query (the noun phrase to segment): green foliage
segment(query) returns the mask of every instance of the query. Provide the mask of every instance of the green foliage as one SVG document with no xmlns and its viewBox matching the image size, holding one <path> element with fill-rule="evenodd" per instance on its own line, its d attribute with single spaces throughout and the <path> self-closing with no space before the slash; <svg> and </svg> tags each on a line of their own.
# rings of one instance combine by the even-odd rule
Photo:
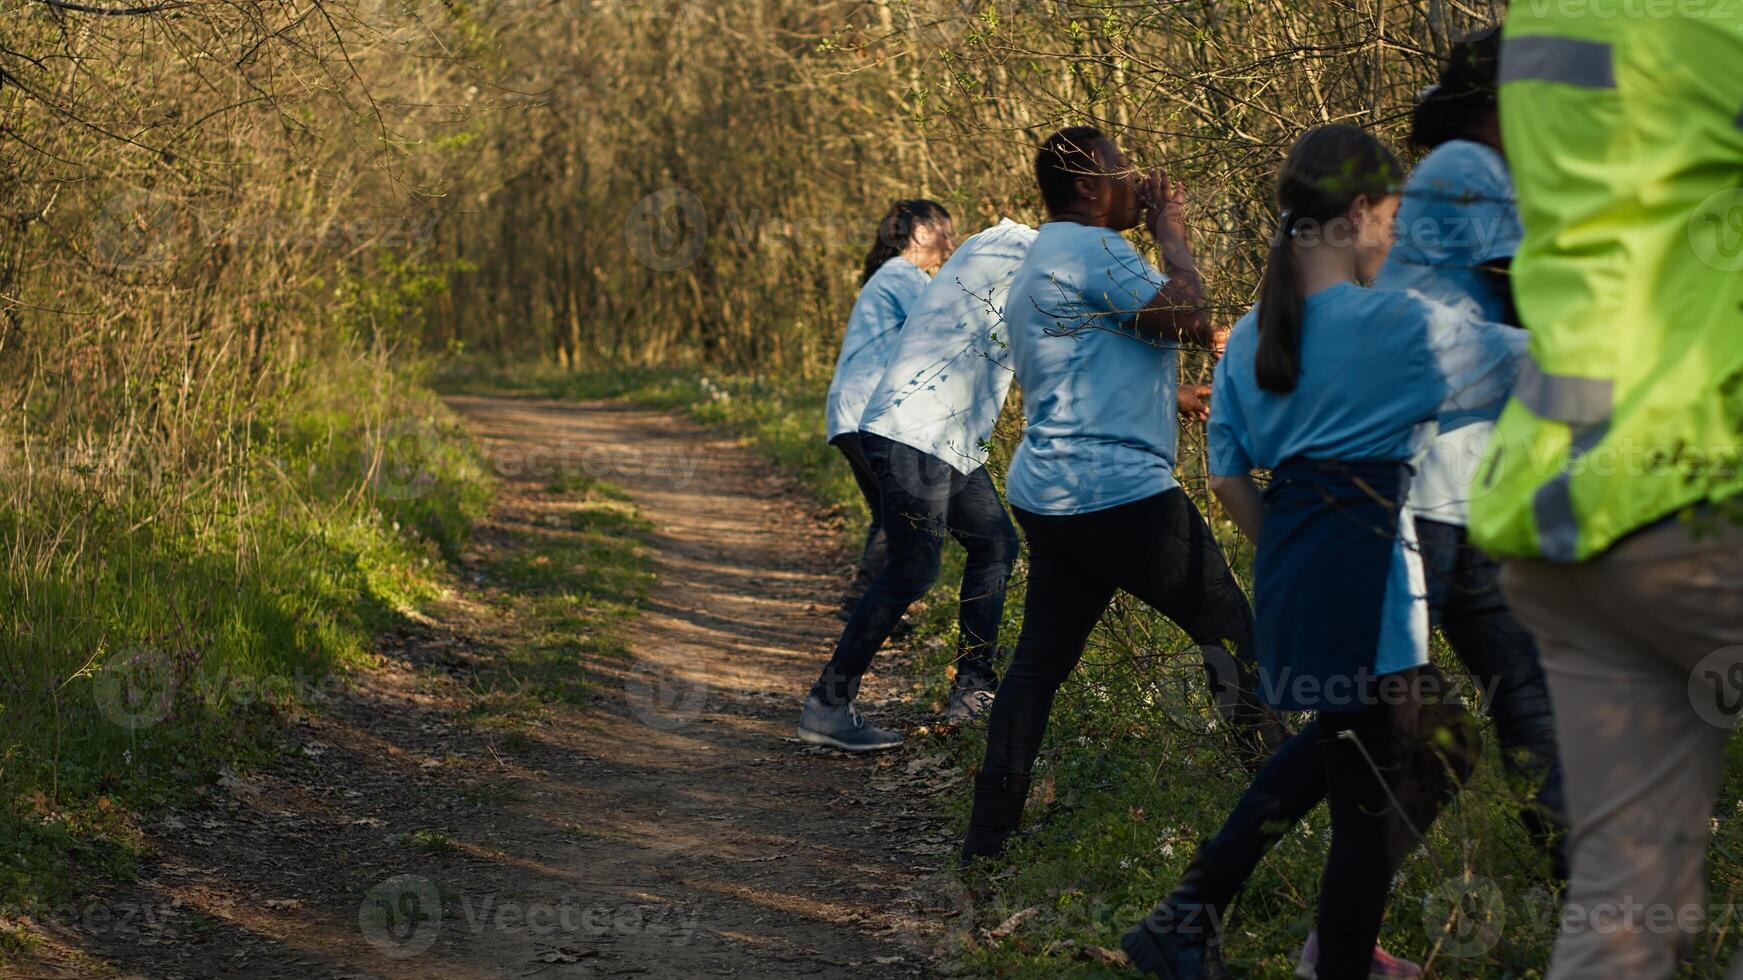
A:
<svg viewBox="0 0 1743 980">
<path fill-rule="evenodd" d="M 392 251 L 383 251 L 368 275 L 349 275 L 342 279 L 336 294 L 340 307 L 339 325 L 354 335 L 391 344 L 414 336 L 423 326 L 434 300 L 448 292 L 448 276 L 458 271 L 453 263 L 439 267 L 406 258 Z"/>
<path fill-rule="evenodd" d="M 480 463 L 433 396 L 381 371 L 377 363 L 333 359 L 309 384 L 281 393 L 238 439 L 249 447 L 233 467 L 202 481 L 140 481 L 116 490 L 76 467 L 39 467 L 13 486 L 13 504 L 0 515 L 0 672 L 5 684 L 0 723 L 9 736 L 0 771 L 0 822 L 11 845 L 0 859 L 0 905 L 54 901 L 94 874 L 125 873 L 137 852 L 139 813 L 186 799 L 224 766 L 243 766 L 265 758 L 280 711 L 322 694 L 335 671 L 367 662 L 370 632 L 438 594 L 444 551 L 458 548 L 489 494 Z M 429 454 L 421 459 L 428 492 L 412 500 L 385 496 L 369 476 L 384 418 L 430 421 Z"/>
<path fill-rule="evenodd" d="M 425 828 L 403 834 L 399 839 L 402 845 L 426 854 L 442 854 L 454 852 L 459 848 L 453 838 L 441 831 Z"/>
<path fill-rule="evenodd" d="M 954 950 L 967 975 L 1030 978 L 1130 976 L 1079 955 L 1086 944 L 1110 948 L 1171 889 L 1201 839 L 1213 833 L 1249 781 L 1225 753 L 1193 643 L 1176 626 L 1122 595 L 1094 634 L 1079 668 L 1060 692 L 1037 769 L 1023 833 L 1001 868 L 974 881 L 985 893 Z M 1431 965 L 1436 976 L 1454 978 L 1540 977 L 1547 962 L 1559 907 L 1547 884 L 1547 863 L 1514 817 L 1532 793 L 1504 776 L 1491 728 L 1486 734 L 1487 755 L 1474 781 L 1444 814 L 1398 878 L 1382 941 L 1392 952 Z M 438 382 L 471 390 L 555 397 L 621 397 L 682 411 L 745 436 L 756 449 L 802 474 L 809 490 L 853 519 L 864 511 L 845 466 L 821 438 L 822 385 L 805 381 L 641 369 L 570 372 L 522 365 L 504 370 L 463 361 L 446 365 Z M 1284 980 L 1292 975 L 1296 952 L 1310 928 L 1330 826 L 1323 807 L 1288 835 L 1261 864 L 1233 914 L 1227 952 L 1238 975 Z M 945 571 L 927 599 L 914 645 L 926 697 L 940 707 L 949 683 L 961 551 L 947 545 Z M 1743 898 L 1743 785 L 1743 743 L 1733 743 L 1710 857 L 1715 908 L 1726 908 Z M 1182 475 L 1244 576 L 1252 555 L 1201 488 L 1202 439 L 1185 431 Z M 915 734 L 970 772 L 982 758 L 984 732 L 974 726 Z M 1683 978 L 1719 975 L 1737 943 L 1734 920 L 1702 937 Z M 1013 645 L 1025 596 L 1025 567 L 1019 563 L 1000 640 Z M 1007 414 L 994 441 L 994 479 L 1000 479 L 1016 428 Z M 988 940 L 981 932 L 1030 907 L 1038 911 L 1005 939 Z M 943 797 L 959 828 L 967 822 L 968 792 Z M 1442 646 L 1435 657 L 1453 678 L 1463 670 Z"/>
<path fill-rule="evenodd" d="M 559 498 L 542 527 L 521 526 L 487 552 L 477 570 L 494 588 L 492 595 L 517 629 L 516 641 L 497 651 L 474 680 L 471 716 L 482 726 L 517 732 L 536 722 L 549 704 L 585 704 L 591 692 L 590 677 L 596 669 L 620 666 L 627 658 L 627 628 L 636 616 L 651 581 L 644 542 L 649 527 L 620 489 L 576 471 L 569 471 L 545 489 Z"/>
</svg>

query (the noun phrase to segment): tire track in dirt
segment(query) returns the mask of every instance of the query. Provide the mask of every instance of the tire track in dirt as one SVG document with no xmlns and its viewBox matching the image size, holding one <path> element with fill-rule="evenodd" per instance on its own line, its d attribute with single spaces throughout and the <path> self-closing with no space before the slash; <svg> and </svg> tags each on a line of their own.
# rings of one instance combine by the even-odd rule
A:
<svg viewBox="0 0 1743 980">
<path fill-rule="evenodd" d="M 933 975 L 935 959 L 971 922 L 945 868 L 955 848 L 929 795 L 961 790 L 961 774 L 912 750 L 856 759 L 801 746 L 791 735 L 800 699 L 839 629 L 830 609 L 841 585 L 842 537 L 786 477 L 736 441 L 664 413 L 614 404 L 457 397 L 450 400 L 484 446 L 502 481 L 501 494 L 460 572 L 466 590 L 383 640 L 383 661 L 290 722 L 280 765 L 215 786 L 208 805 L 171 815 L 147 831 L 153 858 L 135 883 L 113 887 L 40 925 L 48 944 L 17 976 L 426 978 L 577 977 L 905 977 Z M 624 488 L 652 529 L 646 542 L 655 580 L 631 634 L 632 663 L 589 665 L 598 694 L 588 707 L 552 706 L 530 733 L 511 738 L 467 722 L 469 683 L 498 651 L 526 639 L 505 616 L 477 556 L 558 524 L 568 502 L 549 483 L 566 465 Z M 912 728 L 930 715 L 890 656 L 862 695 L 883 717 Z M 411 911 L 437 905 L 447 916 L 422 922 Z M 410 841 L 433 827 L 441 831 L 419 849 Z"/>
</svg>

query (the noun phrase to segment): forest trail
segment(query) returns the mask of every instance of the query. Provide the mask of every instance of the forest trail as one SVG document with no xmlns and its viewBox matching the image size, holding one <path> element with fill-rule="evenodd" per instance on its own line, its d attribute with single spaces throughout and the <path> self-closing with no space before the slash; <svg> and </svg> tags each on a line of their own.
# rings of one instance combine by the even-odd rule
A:
<svg viewBox="0 0 1743 980">
<path fill-rule="evenodd" d="M 135 884 L 116 888 L 48 927 L 59 954 L 20 976 L 73 975 L 105 962 L 121 976 L 396 978 L 608 977 L 905 977 L 933 975 L 936 953 L 967 920 L 945 870 L 955 850 L 936 803 L 963 788 L 962 776 L 911 748 L 863 759 L 801 746 L 792 736 L 800 699 L 839 629 L 832 613 L 845 546 L 838 525 L 817 516 L 792 481 L 736 441 L 663 413 L 618 405 L 460 397 L 449 399 L 487 450 L 501 478 L 500 497 L 461 568 L 464 591 L 384 642 L 384 663 L 294 722 L 279 763 L 214 788 L 208 803 L 149 827 L 153 857 Z M 551 466 L 576 465 L 622 488 L 651 527 L 645 543 L 654 579 L 629 635 L 631 662 L 594 668 L 591 704 L 554 707 L 512 738 L 469 721 L 468 678 L 518 636 L 481 558 L 558 531 L 567 502 L 552 482 Z M 878 716 L 911 730 L 928 718 L 891 656 L 864 695 Z M 419 919 L 439 899 L 444 917 Z"/>
</svg>

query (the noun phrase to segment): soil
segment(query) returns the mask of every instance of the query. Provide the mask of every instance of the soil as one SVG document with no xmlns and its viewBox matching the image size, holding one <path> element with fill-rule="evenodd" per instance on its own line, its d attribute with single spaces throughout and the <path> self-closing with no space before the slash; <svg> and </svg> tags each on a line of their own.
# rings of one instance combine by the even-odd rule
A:
<svg viewBox="0 0 1743 980">
<path fill-rule="evenodd" d="M 670 415 L 611 403 L 570 403 L 466 397 L 451 400 L 498 464 L 502 493 L 460 570 L 455 594 L 380 640 L 380 663 L 288 718 L 280 761 L 253 773 L 223 775 L 199 807 L 165 814 L 148 827 L 150 859 L 137 877 L 35 923 L 47 938 L 38 958 L 11 971 L 18 976 L 421 978 L 430 977 L 907 977 L 936 975 L 972 923 L 947 867 L 956 846 L 939 806 L 965 791 L 964 774 L 915 740 L 896 752 L 857 758 L 803 746 L 792 737 L 800 701 L 841 626 L 833 615 L 848 546 L 841 526 L 743 444 Z M 524 547 L 529 534 L 560 525 L 571 500 L 552 490 L 549 467 L 567 461 L 624 488 L 652 529 L 646 543 L 655 579 L 631 632 L 628 662 L 586 665 L 596 683 L 592 704 L 550 706 L 533 725 L 509 732 L 476 723 L 470 679 L 525 636 L 484 569 L 493 549 Z M 932 717 L 897 656 L 885 656 L 862 698 L 878 721 L 913 730 Z"/>
</svg>

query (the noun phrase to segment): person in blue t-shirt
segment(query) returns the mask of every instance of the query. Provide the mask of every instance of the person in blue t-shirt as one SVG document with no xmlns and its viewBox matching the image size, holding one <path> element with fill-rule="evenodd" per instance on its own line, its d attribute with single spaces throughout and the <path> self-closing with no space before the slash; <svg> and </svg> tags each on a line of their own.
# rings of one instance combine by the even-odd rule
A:
<svg viewBox="0 0 1743 980">
<path fill-rule="evenodd" d="M 1294 146 L 1279 177 L 1280 229 L 1272 247 L 1258 305 L 1234 327 L 1215 377 L 1208 434 L 1212 488 L 1243 533 L 1258 544 L 1254 564 L 1260 691 L 1278 709 L 1316 712 L 1318 717 L 1265 764 L 1218 834 L 1202 846 L 1168 900 L 1123 939 L 1132 963 L 1160 977 L 1195 978 L 1213 975 L 1222 915 L 1270 845 L 1323 798 L 1329 802 L 1334 832 L 1320 887 L 1316 928 L 1302 953 L 1301 975 L 1333 980 L 1420 976 L 1421 970 L 1376 948 L 1393 875 L 1472 767 L 1477 753 L 1474 724 L 1428 659 L 1428 617 L 1423 570 L 1406 501 L 1411 463 L 1446 419 L 1475 414 L 1494 416 L 1510 390 L 1524 346 L 1523 332 L 1410 293 L 1366 289 L 1393 244 L 1401 168 L 1387 147 L 1350 125 L 1309 131 Z M 1253 479 L 1255 469 L 1272 473 L 1264 491 Z"/>
<path fill-rule="evenodd" d="M 1554 713 L 1538 650 L 1528 630 L 1516 619 L 1500 589 L 1498 564 L 1466 541 L 1466 507 L 1475 470 L 1494 424 L 1480 417 L 1445 424 L 1417 465 L 1408 500 L 1415 521 L 1427 580 L 1429 616 L 1485 693 L 1485 706 L 1494 721 L 1504 767 L 1533 792 L 1535 802 L 1520 815 L 1534 839 L 1550 857 L 1553 877 L 1566 881 L 1564 800 Z M 1428 151 L 1406 184 L 1398 218 L 1398 240 L 1374 284 L 1380 289 L 1413 291 L 1494 322 L 1518 325 L 1509 267 L 1523 235 L 1508 167 L 1501 145 L 1496 91 L 1501 32 L 1494 28 L 1455 43 L 1439 82 L 1417 102 L 1411 142 Z"/>
<path fill-rule="evenodd" d="M 877 485 L 861 447 L 858 434 L 860 420 L 872 392 L 884 371 L 910 309 L 931 278 L 927 270 L 939 267 L 950 255 L 952 247 L 952 219 L 944 206 L 925 198 L 894 201 L 879 223 L 875 239 L 865 259 L 860 292 L 851 312 L 826 401 L 826 440 L 845 457 L 871 515 L 866 539 L 853 581 L 838 613 L 845 622 L 857 601 L 888 563 L 888 549 Z"/>
<path fill-rule="evenodd" d="M 831 658 L 812 687 L 801 712 L 797 735 L 805 741 L 850 751 L 871 751 L 900 745 L 901 735 L 869 723 L 854 704 L 862 676 L 911 603 L 923 596 L 937 579 L 944 538 L 953 536 L 967 552 L 960 592 L 958 647 L 944 721 L 969 721 L 985 713 L 996 684 L 996 640 L 1004 609 L 1006 587 L 1019 551 L 1016 533 L 986 466 L 986 447 L 1010 385 L 1001 333 L 1006 291 L 1036 232 L 1025 225 L 1004 221 L 965 240 L 911 306 L 882 377 L 872 384 L 853 440 L 877 491 L 889 551 L 886 563 L 855 606 Z"/>
<path fill-rule="evenodd" d="M 870 397 L 860 425 L 861 432 L 896 441 L 930 454 L 965 475 L 987 464 L 989 444 L 1013 378 L 1003 313 L 1010 284 L 1037 233 L 1026 224 L 1005 219 L 965 240 L 935 279 L 936 285 L 919 301 L 926 309 L 913 313 L 889 360 L 889 365 Z"/>
<path fill-rule="evenodd" d="M 1242 754 L 1254 761 L 1267 752 L 1261 729 L 1280 739 L 1281 727 L 1252 694 L 1252 610 L 1205 521 L 1173 475 L 1178 419 L 1191 393 L 1177 388 L 1180 342 L 1214 343 L 1199 277 L 1182 218 L 1184 190 L 1157 170 L 1139 178 L 1110 139 L 1091 127 L 1070 127 L 1047 138 L 1035 158 L 1036 178 L 1049 213 L 1012 285 L 1005 307 L 1014 370 L 1023 390 L 1026 428 L 1007 477 L 1007 494 L 1029 544 L 1029 574 L 1023 626 L 1014 656 L 992 704 L 985 758 L 975 781 L 972 814 L 962 850 L 963 863 L 1000 853 L 1017 827 L 1056 691 L 1080 659 L 1088 637 L 1118 588 L 1128 591 L 1179 623 L 1199 643 L 1222 709 L 1236 729 Z M 1159 273 L 1120 233 L 1143 222 L 1160 247 L 1170 275 Z"/>
</svg>

